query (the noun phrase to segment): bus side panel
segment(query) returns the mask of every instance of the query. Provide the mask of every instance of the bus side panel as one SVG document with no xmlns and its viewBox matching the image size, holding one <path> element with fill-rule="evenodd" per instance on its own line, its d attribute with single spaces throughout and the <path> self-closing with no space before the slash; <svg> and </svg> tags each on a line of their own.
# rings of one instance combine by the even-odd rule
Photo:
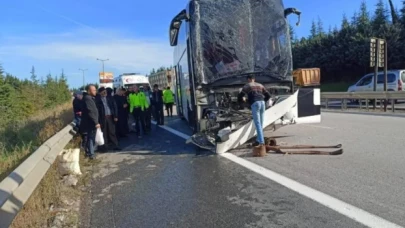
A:
<svg viewBox="0 0 405 228">
<path fill-rule="evenodd" d="M 189 91 L 190 87 L 189 82 L 189 77 L 188 70 L 186 53 L 184 53 L 184 54 L 178 65 L 179 83 L 178 83 L 180 87 L 180 96 L 179 100 L 181 103 L 181 113 L 185 119 L 189 122 L 189 112 L 188 108 L 190 103 L 190 95 Z"/>
<path fill-rule="evenodd" d="M 174 67 L 175 71 L 175 82 L 174 86 L 175 94 L 176 108 L 176 112 L 179 117 L 184 117 L 182 107 L 182 98 L 180 82 L 181 82 L 180 79 L 179 66 L 177 63 Z"/>
<path fill-rule="evenodd" d="M 182 23 L 179 33 L 179 39 L 177 47 L 175 49 L 175 54 L 174 58 L 175 60 L 175 64 L 177 67 L 176 75 L 178 82 L 175 84 L 180 87 L 175 89 L 180 95 L 178 99 L 180 103 L 181 109 L 179 114 L 183 116 L 189 123 L 190 121 L 189 115 L 189 110 L 191 102 L 190 93 L 190 87 L 188 57 L 186 41 L 187 37 L 187 32 L 186 28 L 188 25 L 188 23 Z"/>
</svg>

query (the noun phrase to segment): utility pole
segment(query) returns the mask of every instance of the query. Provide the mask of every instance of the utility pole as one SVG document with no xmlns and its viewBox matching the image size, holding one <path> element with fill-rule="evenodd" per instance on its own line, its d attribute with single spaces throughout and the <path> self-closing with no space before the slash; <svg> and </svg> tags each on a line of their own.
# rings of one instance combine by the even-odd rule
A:
<svg viewBox="0 0 405 228">
<path fill-rule="evenodd" d="M 104 76 L 105 71 L 104 68 L 104 62 L 110 60 L 108 59 L 101 59 L 97 58 L 97 60 L 102 62 L 102 68 L 103 78 Z"/>
<path fill-rule="evenodd" d="M 84 72 L 88 70 L 89 69 L 80 69 L 78 70 L 82 71 L 83 83 L 83 90 L 85 90 L 85 76 Z"/>
</svg>

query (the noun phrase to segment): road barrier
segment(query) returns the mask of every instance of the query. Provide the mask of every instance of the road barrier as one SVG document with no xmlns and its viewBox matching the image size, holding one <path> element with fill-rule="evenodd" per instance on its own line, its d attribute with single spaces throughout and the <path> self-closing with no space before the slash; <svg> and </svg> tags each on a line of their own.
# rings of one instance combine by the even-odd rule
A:
<svg viewBox="0 0 405 228">
<path fill-rule="evenodd" d="M 321 100 L 325 102 L 325 108 L 329 108 L 329 102 L 332 100 L 341 100 L 341 110 L 347 109 L 347 103 L 350 99 L 352 101 L 354 100 L 359 101 L 359 106 L 361 110 L 363 107 L 363 101 L 365 101 L 366 109 L 369 110 L 369 101 L 371 100 L 380 101 L 380 108 L 387 112 L 387 105 L 384 103 L 390 103 L 392 111 L 395 112 L 395 102 L 393 101 L 400 100 L 405 100 L 405 92 L 386 91 L 388 92 L 380 91 L 375 92 L 321 92 Z M 384 102 L 388 100 L 390 102 Z"/>
<path fill-rule="evenodd" d="M 73 123 L 71 123 L 53 136 L 44 143 L 30 156 L 11 173 L 10 175 L 0 182 L 0 227 L 9 227 L 15 217 L 24 205 L 54 162 L 59 153 L 61 152 L 74 136 L 70 132 L 73 128 Z"/>
</svg>

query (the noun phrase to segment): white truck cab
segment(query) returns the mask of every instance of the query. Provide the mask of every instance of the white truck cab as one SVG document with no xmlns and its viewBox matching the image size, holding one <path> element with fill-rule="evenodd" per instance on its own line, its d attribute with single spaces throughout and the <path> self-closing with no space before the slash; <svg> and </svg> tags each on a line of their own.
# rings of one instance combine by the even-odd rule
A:
<svg viewBox="0 0 405 228">
<path fill-rule="evenodd" d="M 136 73 L 125 73 L 115 78 L 113 84 L 114 84 L 114 88 L 125 88 L 127 89 L 132 86 L 135 85 L 139 87 L 142 86 L 150 85 L 148 77 L 144 75 Z"/>
</svg>

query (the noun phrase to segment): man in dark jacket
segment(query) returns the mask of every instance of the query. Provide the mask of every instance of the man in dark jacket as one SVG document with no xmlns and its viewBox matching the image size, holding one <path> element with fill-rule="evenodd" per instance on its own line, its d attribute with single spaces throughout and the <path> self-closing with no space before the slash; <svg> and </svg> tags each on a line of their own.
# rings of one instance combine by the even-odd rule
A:
<svg viewBox="0 0 405 228">
<path fill-rule="evenodd" d="M 107 96 L 107 90 L 103 87 L 99 89 L 99 95 L 101 95 L 96 98 L 96 102 L 99 113 L 99 121 L 101 124 L 101 128 L 103 132 L 104 140 L 105 143 L 102 149 L 107 150 L 107 144 L 112 143 L 114 147 L 114 150 L 122 150 L 119 148 L 118 141 L 116 135 L 115 128 L 115 124 L 118 120 L 118 113 L 116 104 L 114 98 L 111 96 Z"/>
<path fill-rule="evenodd" d="M 164 105 L 163 98 L 163 92 L 160 90 L 159 89 L 157 84 L 156 84 L 153 86 L 154 90 L 152 93 L 151 102 L 154 107 L 155 114 L 157 125 L 164 125 L 164 118 L 163 103 Z"/>
<path fill-rule="evenodd" d="M 110 97 L 112 96 L 113 90 L 112 88 L 108 87 L 106 88 L 107 94 L 107 96 Z"/>
<path fill-rule="evenodd" d="M 238 96 L 238 102 L 242 102 L 244 96 L 247 96 L 249 105 L 250 105 L 252 111 L 253 121 L 256 129 L 257 135 L 257 142 L 254 144 L 257 145 L 258 143 L 258 148 L 263 148 L 265 143 L 264 140 L 263 129 L 264 125 L 264 113 L 266 108 L 265 103 L 270 99 L 271 95 L 263 85 L 259 83 L 255 82 L 255 78 L 254 75 L 247 76 L 248 82 L 242 89 Z"/>
<path fill-rule="evenodd" d="M 87 92 L 83 94 L 83 106 L 81 118 L 80 129 L 83 139 L 83 144 L 85 148 L 86 156 L 91 159 L 95 159 L 94 150 L 95 144 L 96 128 L 100 128 L 99 119 L 99 113 L 95 101 L 96 91 L 96 87 L 93 85 L 89 85 L 85 88 Z"/>
<path fill-rule="evenodd" d="M 116 124 L 116 135 L 119 137 L 126 137 L 128 133 L 128 112 L 127 110 L 128 106 L 128 102 L 123 90 L 119 88 L 117 88 L 114 97 L 117 106 L 118 116 L 118 121 Z"/>
<path fill-rule="evenodd" d="M 84 107 L 84 103 L 82 99 L 83 97 L 83 93 L 79 91 L 76 91 L 75 93 L 75 97 L 73 101 L 73 103 L 74 121 L 76 125 L 74 129 L 77 132 L 79 130 L 82 113 L 83 107 Z"/>
</svg>

